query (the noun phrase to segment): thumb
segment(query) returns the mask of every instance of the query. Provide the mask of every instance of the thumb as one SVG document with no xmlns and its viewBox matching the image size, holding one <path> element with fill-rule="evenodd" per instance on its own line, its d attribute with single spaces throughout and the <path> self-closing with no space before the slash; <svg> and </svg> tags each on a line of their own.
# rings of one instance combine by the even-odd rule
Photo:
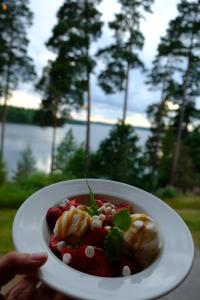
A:
<svg viewBox="0 0 200 300">
<path fill-rule="evenodd" d="M 31 300 L 35 299 L 36 286 L 36 282 L 37 283 L 35 279 L 27 276 L 27 277 L 22 278 L 21 281 L 17 282 L 7 293 L 5 296 L 6 300 L 12 300 L 16 299 L 21 300 Z"/>
<path fill-rule="evenodd" d="M 11 252 L 0 259 L 0 286 L 1 286 L 5 284 L 9 281 L 17 274 L 29 274 L 34 272 L 46 262 L 47 258 L 47 254 L 45 253 L 25 254 L 15 252 Z"/>
</svg>

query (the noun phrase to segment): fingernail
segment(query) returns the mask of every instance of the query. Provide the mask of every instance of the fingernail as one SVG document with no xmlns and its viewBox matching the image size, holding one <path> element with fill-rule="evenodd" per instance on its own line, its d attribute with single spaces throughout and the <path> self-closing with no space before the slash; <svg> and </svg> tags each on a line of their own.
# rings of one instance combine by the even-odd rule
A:
<svg viewBox="0 0 200 300">
<path fill-rule="evenodd" d="M 43 252 L 39 253 L 32 253 L 31 255 L 31 259 L 35 261 L 41 261 L 47 258 L 47 253 Z"/>
</svg>

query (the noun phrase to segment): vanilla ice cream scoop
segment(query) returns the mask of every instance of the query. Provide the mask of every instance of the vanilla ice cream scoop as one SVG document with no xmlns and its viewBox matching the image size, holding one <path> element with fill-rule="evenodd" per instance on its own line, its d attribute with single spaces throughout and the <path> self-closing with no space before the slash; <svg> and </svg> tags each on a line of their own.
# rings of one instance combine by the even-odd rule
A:
<svg viewBox="0 0 200 300">
<path fill-rule="evenodd" d="M 90 215 L 86 212 L 77 208 L 74 208 L 64 212 L 57 221 L 54 229 L 54 233 L 57 238 L 62 240 L 66 240 L 68 237 L 73 235 L 79 238 L 85 233 L 88 228 L 89 230 L 91 223 L 91 219 Z"/>
<path fill-rule="evenodd" d="M 145 214 L 138 214 L 140 213 L 131 215 L 132 222 L 130 228 L 126 231 L 124 233 L 124 238 L 126 249 L 127 249 L 133 253 L 143 264 L 147 265 L 151 263 L 158 253 L 160 244 L 157 225 L 153 219 Z"/>
</svg>

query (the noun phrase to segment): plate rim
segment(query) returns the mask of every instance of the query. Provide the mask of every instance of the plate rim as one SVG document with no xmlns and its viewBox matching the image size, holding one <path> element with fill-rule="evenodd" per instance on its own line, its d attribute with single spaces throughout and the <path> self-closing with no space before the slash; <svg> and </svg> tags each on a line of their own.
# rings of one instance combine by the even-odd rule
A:
<svg viewBox="0 0 200 300">
<path fill-rule="evenodd" d="M 187 226 L 183 220 L 174 209 L 173 209 L 167 204 L 163 201 L 154 195 L 146 191 L 134 186 L 125 183 L 109 180 L 103 179 L 99 179 L 87 178 L 91 183 L 100 182 L 104 184 L 113 183 L 129 189 L 144 193 L 148 196 L 150 195 L 152 197 L 157 201 L 162 203 L 163 207 L 167 207 L 168 211 L 169 209 L 173 215 L 176 216 L 185 228 L 190 239 L 191 245 L 192 246 L 191 251 L 191 261 L 190 266 L 185 274 L 170 288 L 163 289 L 163 290 L 155 294 L 154 298 L 140 298 L 143 299 L 155 299 L 155 297 L 160 297 L 165 295 L 177 288 L 185 279 L 191 271 L 193 265 L 194 259 L 195 250 L 193 240 L 190 231 Z M 17 250 L 20 251 L 20 247 L 17 240 L 16 233 L 16 226 L 18 217 L 24 209 L 29 203 L 32 199 L 42 192 L 46 192 L 51 188 L 56 188 L 63 184 L 74 184 L 81 183 L 85 182 L 85 179 L 74 179 L 72 180 L 68 180 L 49 185 L 37 191 L 28 197 L 20 207 L 17 212 L 14 219 L 12 229 L 13 242 Z M 56 284 L 55 285 L 49 282 L 43 275 L 41 271 L 38 272 L 40 279 L 55 289 L 57 289 Z M 76 295 L 67 291 L 67 295 L 74 297 L 76 299 L 86 299 L 85 297 L 80 298 L 80 295 Z M 103 299 L 97 297 L 94 299 Z M 108 297 L 105 299 L 112 299 Z M 134 204 L 134 200 L 132 203 Z M 92 276 L 95 277 L 97 276 Z M 65 293 L 66 295 L 66 290 Z"/>
</svg>

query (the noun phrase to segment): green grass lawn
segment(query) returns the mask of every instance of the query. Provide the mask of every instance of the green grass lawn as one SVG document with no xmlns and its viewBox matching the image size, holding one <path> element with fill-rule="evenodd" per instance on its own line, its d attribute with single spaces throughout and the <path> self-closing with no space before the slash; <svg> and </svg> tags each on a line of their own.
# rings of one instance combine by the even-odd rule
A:
<svg viewBox="0 0 200 300">
<path fill-rule="evenodd" d="M 196 245 L 200 250 L 200 209 L 197 210 L 193 209 L 178 209 L 177 211 L 184 220 L 188 226 L 191 232 Z"/>
<path fill-rule="evenodd" d="M 188 226 L 192 233 L 196 246 L 200 249 L 200 197 L 194 196 L 183 196 L 176 199 L 166 201 L 169 205 L 176 209 L 176 210 L 184 220 Z M 4 254 L 14 249 L 11 236 L 12 224 L 16 211 L 16 209 L 0 209 L 0 254 Z"/>
<path fill-rule="evenodd" d="M 0 209 L 0 255 L 3 254 L 7 253 L 9 251 L 13 250 L 14 248 L 12 241 L 12 225 L 14 217 L 16 213 L 16 209 Z"/>
</svg>

